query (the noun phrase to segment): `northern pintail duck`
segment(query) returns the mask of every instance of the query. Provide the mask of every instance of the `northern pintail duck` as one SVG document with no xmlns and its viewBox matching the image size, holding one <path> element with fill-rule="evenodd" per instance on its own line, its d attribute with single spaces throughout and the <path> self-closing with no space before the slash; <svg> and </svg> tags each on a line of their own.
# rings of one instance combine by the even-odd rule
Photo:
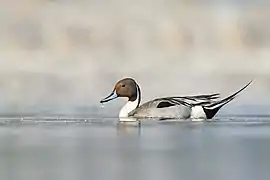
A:
<svg viewBox="0 0 270 180">
<path fill-rule="evenodd" d="M 250 85 L 252 81 L 239 90 L 233 94 L 223 99 L 219 99 L 220 94 L 218 93 L 205 95 L 185 96 L 176 96 L 159 98 L 143 103 L 145 104 L 140 105 L 141 99 L 141 91 L 139 86 L 134 79 L 130 78 L 124 78 L 116 83 L 114 88 L 111 94 L 105 98 L 100 101 L 100 103 L 108 102 L 119 97 L 124 97 L 128 98 L 128 102 L 124 105 L 120 111 L 119 116 L 120 120 L 124 118 L 130 117 L 139 118 L 153 118 L 161 120 L 168 119 L 192 119 L 201 120 L 210 119 L 214 117 L 221 107 L 233 100 L 238 94 Z"/>
</svg>

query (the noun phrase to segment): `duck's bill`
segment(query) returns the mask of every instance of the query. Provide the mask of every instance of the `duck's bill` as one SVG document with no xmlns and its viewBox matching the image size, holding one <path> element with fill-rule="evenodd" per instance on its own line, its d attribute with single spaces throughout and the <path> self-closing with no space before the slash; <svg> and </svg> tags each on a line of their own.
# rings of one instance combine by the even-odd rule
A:
<svg viewBox="0 0 270 180">
<path fill-rule="evenodd" d="M 103 103 L 108 102 L 112 100 L 117 98 L 118 96 L 115 90 L 110 94 L 110 95 L 100 101 L 100 103 Z"/>
</svg>

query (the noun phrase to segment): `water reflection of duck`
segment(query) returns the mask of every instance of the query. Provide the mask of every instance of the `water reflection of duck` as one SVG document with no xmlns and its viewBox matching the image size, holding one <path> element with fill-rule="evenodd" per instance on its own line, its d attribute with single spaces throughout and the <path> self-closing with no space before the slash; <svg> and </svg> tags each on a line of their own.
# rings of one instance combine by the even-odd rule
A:
<svg viewBox="0 0 270 180">
<path fill-rule="evenodd" d="M 141 132 L 141 126 L 140 121 L 128 121 L 130 122 L 125 122 L 123 123 L 119 122 L 117 125 L 117 134 L 121 136 L 122 135 L 126 136 L 127 135 L 133 135 L 140 136 Z M 119 120 L 121 121 L 121 119 Z"/>
</svg>

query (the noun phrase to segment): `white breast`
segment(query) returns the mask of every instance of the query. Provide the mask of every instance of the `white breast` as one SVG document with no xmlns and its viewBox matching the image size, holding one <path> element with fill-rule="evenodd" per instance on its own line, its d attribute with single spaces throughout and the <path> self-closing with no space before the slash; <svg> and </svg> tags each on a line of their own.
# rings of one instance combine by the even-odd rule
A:
<svg viewBox="0 0 270 180">
<path fill-rule="evenodd" d="M 137 100 L 133 101 L 129 101 L 124 105 L 120 111 L 119 116 L 120 117 L 128 117 L 128 114 L 137 107 L 138 102 L 137 101 Z"/>
</svg>

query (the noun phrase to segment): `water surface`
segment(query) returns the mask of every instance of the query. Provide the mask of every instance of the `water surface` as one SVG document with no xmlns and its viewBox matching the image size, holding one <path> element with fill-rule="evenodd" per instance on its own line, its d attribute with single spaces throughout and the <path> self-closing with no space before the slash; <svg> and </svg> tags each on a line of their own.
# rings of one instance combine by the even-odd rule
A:
<svg viewBox="0 0 270 180">
<path fill-rule="evenodd" d="M 239 180 L 270 179 L 270 117 L 266 116 L 223 117 L 211 122 L 142 122 L 140 126 L 132 124 L 117 124 L 117 118 L 92 118 L 66 117 L 58 118 L 54 117 L 2 118 L 0 125 L 0 169 L 1 179 L 17 179 L 24 180 L 35 179 L 54 180 L 95 179 L 103 180 L 108 179 L 122 180 L 131 179 L 153 179 L 157 180 L 172 179 L 182 179 L 195 180 L 199 179 L 214 180 Z"/>
</svg>

